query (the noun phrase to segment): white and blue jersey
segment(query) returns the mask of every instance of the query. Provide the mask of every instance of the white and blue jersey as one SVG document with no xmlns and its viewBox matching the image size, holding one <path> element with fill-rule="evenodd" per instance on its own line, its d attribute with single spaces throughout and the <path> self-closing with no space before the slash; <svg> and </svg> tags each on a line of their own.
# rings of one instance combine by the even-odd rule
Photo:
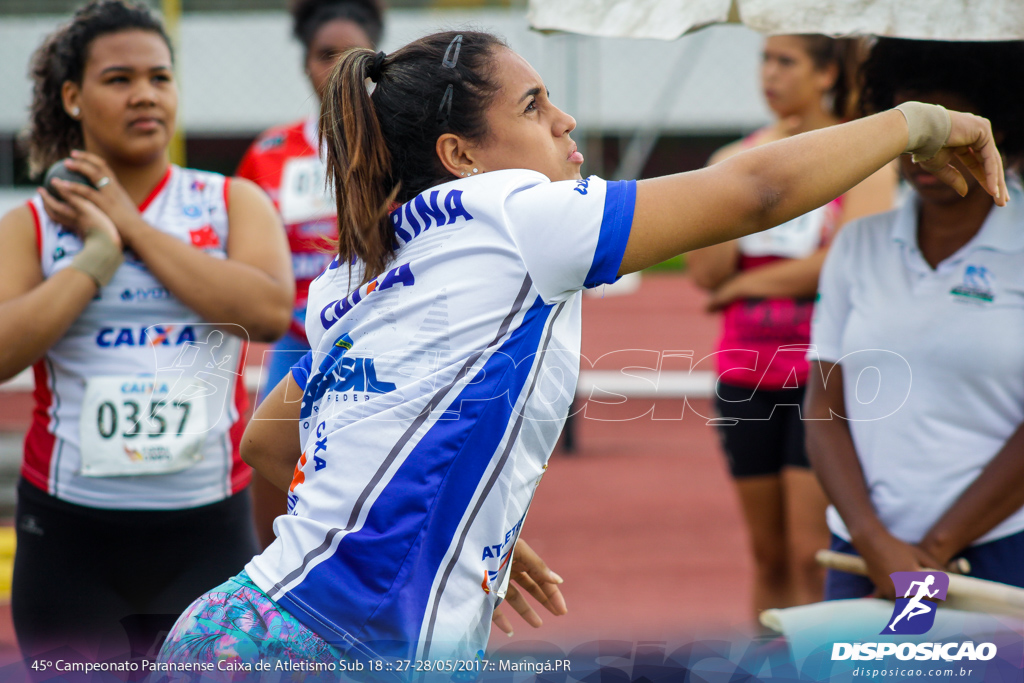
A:
<svg viewBox="0 0 1024 683">
<path fill-rule="evenodd" d="M 301 412 L 302 455 L 289 495 L 289 514 L 275 520 L 276 541 L 245 568 L 254 582 L 285 609 L 332 644 L 359 642 L 381 655 L 408 658 L 471 657 L 486 646 L 493 608 L 505 594 L 512 549 L 567 414 L 578 378 L 581 323 L 580 289 L 616 281 L 633 218 L 636 182 L 606 182 L 596 177 L 554 183 L 535 171 L 505 170 L 459 180 L 427 190 L 391 213 L 398 249 L 388 271 L 364 285 L 362 264 L 334 264 L 311 285 L 306 330 L 312 349 L 305 383 L 301 367 L 294 374 L 304 387 Z"/>
</svg>

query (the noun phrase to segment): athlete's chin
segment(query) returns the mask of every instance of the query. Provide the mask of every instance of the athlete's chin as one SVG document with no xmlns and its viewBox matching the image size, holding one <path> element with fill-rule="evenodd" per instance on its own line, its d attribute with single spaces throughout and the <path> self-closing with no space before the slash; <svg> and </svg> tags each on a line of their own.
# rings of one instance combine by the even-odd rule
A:
<svg viewBox="0 0 1024 683">
<path fill-rule="evenodd" d="M 551 177 L 552 181 L 565 180 L 578 180 L 582 179 L 581 168 L 579 164 L 575 164 L 570 167 L 562 170 L 558 173 L 557 177 Z"/>
<path fill-rule="evenodd" d="M 111 151 L 111 155 L 130 164 L 141 165 L 152 162 L 159 158 L 165 153 L 170 139 L 165 136 L 153 136 L 151 137 L 127 141 Z"/>
</svg>

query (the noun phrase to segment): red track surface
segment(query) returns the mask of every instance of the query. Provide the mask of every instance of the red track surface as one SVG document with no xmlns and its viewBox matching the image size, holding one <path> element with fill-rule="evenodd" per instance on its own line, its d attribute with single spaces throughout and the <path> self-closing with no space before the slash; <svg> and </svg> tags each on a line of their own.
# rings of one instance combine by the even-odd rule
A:
<svg viewBox="0 0 1024 683">
<path fill-rule="evenodd" d="M 594 639 L 669 639 L 689 633 L 725 630 L 747 622 L 751 565 L 737 503 L 714 433 L 697 414 L 709 414 L 706 400 L 694 401 L 683 419 L 626 418 L 647 413 L 653 402 L 632 400 L 617 406 L 588 404 L 585 417 L 577 418 L 577 452 L 556 451 L 525 526 L 524 536 L 565 580 L 563 588 L 570 614 L 558 618 L 547 615 L 543 629 L 533 630 L 514 615 L 515 641 L 542 640 L 571 645 Z M 703 297 L 687 279 L 674 275 L 645 276 L 640 290 L 632 295 L 585 299 L 583 355 L 603 370 L 650 361 L 650 354 L 606 354 L 624 349 L 693 350 L 698 360 L 712 351 L 718 320 L 701 312 Z M 31 409 L 26 396 L 0 393 L 0 430 L 25 429 Z M 0 666 L 17 657 L 7 607 L 0 610 Z M 659 401 L 654 417 L 677 417 L 683 412 L 683 400 Z M 496 631 L 491 646 L 498 647 L 510 642 Z M 249 362 L 262 357 L 254 352 Z M 677 363 L 669 369 L 684 369 Z"/>
</svg>

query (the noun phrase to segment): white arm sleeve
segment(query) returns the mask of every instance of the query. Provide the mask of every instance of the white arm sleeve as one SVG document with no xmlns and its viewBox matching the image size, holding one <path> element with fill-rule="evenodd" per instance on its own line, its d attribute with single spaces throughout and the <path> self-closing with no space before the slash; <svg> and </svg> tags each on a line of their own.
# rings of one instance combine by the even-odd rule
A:
<svg viewBox="0 0 1024 683">
<path fill-rule="evenodd" d="M 505 218 L 529 273 L 545 302 L 550 303 L 565 300 L 578 290 L 616 281 L 632 224 L 636 195 L 636 181 L 606 181 L 593 176 L 583 180 L 536 183 L 511 192 L 505 200 Z"/>
</svg>

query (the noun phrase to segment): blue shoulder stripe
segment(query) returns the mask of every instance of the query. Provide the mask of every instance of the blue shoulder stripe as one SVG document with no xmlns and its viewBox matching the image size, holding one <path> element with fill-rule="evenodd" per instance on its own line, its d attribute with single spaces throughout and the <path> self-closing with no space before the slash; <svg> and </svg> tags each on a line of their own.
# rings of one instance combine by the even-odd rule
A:
<svg viewBox="0 0 1024 683">
<path fill-rule="evenodd" d="M 607 182 L 604 209 L 599 238 L 592 264 L 583 285 L 588 288 L 615 282 L 619 278 L 618 273 L 631 230 L 636 200 L 636 180 Z"/>
</svg>

